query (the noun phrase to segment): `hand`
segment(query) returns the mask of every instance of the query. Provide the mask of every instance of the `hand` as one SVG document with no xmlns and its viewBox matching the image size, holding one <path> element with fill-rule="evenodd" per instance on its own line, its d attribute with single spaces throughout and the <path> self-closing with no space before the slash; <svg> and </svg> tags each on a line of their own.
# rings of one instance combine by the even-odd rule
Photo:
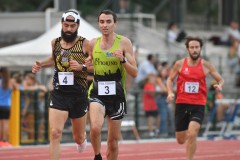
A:
<svg viewBox="0 0 240 160">
<path fill-rule="evenodd" d="M 34 65 L 32 67 L 32 73 L 36 73 L 40 71 L 41 67 L 41 63 L 38 61 L 36 61 Z"/>
<path fill-rule="evenodd" d="M 218 91 L 222 91 L 222 85 L 218 83 L 218 84 L 213 85 L 214 88 Z"/>
<path fill-rule="evenodd" d="M 93 57 L 89 56 L 85 59 L 85 63 L 86 67 L 89 67 L 93 65 L 92 62 L 92 58 Z"/>
<path fill-rule="evenodd" d="M 169 95 L 168 93 L 167 99 L 168 104 L 169 103 L 173 102 L 175 96 L 174 93 L 170 93 Z"/>
<path fill-rule="evenodd" d="M 38 85 L 38 89 L 44 92 L 47 92 L 48 91 L 46 87 L 47 86 L 42 85 Z"/>
<path fill-rule="evenodd" d="M 69 61 L 70 67 L 71 69 L 77 71 L 81 71 L 81 65 L 75 60 L 71 60 Z"/>
<path fill-rule="evenodd" d="M 117 49 L 117 50 L 114 51 L 113 54 L 115 56 L 121 61 L 123 61 L 124 56 L 122 50 Z"/>
</svg>

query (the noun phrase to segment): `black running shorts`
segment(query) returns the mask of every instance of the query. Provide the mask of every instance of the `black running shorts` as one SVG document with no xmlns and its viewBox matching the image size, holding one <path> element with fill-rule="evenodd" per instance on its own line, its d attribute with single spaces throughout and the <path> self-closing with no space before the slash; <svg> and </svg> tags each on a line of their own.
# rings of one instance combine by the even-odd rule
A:
<svg viewBox="0 0 240 160">
<path fill-rule="evenodd" d="M 69 113 L 69 117 L 72 118 L 79 118 L 84 116 L 88 111 L 88 100 L 87 93 L 84 95 L 80 94 L 68 94 L 55 90 L 53 90 L 50 95 L 49 107 L 52 108 L 64 111 L 68 111 Z"/>
<path fill-rule="evenodd" d="M 114 99 L 110 101 L 108 101 L 104 100 L 103 96 L 91 96 L 89 100 L 90 104 L 92 102 L 96 102 L 100 104 L 104 107 L 105 107 L 106 113 L 105 117 L 106 116 L 109 116 L 111 120 L 119 120 L 123 118 L 126 113 L 127 115 L 127 109 L 126 102 L 125 98 L 122 98 Z"/>
<path fill-rule="evenodd" d="M 188 130 L 188 126 L 191 121 L 195 121 L 199 123 L 201 126 L 204 116 L 204 105 L 186 104 L 176 104 L 175 115 L 175 124 L 176 132 Z"/>
</svg>

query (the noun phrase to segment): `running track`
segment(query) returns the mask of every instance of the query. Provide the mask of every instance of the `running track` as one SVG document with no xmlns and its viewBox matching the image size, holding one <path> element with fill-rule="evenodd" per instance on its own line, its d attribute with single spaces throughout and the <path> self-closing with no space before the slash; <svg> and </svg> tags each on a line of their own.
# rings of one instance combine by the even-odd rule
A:
<svg viewBox="0 0 240 160">
<path fill-rule="evenodd" d="M 142 140 L 138 142 L 132 141 L 124 141 L 119 144 L 119 160 L 185 160 L 185 145 L 178 145 L 173 139 L 166 142 L 161 141 L 163 140 Z M 198 148 L 194 160 L 240 160 L 240 140 L 217 140 L 213 141 L 209 140 L 198 140 Z M 43 145 L 39 146 L 30 146 L 18 147 L 0 148 L 0 160 L 49 160 L 48 155 L 48 145 Z M 87 149 L 82 153 L 77 153 L 75 144 L 61 144 L 61 160 L 93 160 L 93 151 L 90 143 L 88 143 Z M 102 151 L 103 159 L 105 160 L 106 143 L 102 143 Z"/>
</svg>

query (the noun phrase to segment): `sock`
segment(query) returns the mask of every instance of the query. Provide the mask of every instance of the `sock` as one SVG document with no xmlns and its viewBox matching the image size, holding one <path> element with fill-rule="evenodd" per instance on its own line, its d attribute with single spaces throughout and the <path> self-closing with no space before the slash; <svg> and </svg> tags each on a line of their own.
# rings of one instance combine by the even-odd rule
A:
<svg viewBox="0 0 240 160">
<path fill-rule="evenodd" d="M 96 154 L 94 160 L 102 160 L 102 157 L 100 153 L 97 155 Z"/>
</svg>

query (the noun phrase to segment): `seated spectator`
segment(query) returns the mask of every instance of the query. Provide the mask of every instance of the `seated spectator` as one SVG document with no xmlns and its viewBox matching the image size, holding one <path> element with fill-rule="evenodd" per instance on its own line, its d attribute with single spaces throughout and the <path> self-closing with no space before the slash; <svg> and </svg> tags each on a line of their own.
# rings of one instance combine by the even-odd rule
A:
<svg viewBox="0 0 240 160">
<path fill-rule="evenodd" d="M 122 13 L 130 13 L 129 7 L 130 5 L 130 0 L 119 0 L 119 11 L 117 12 Z"/>
<path fill-rule="evenodd" d="M 179 31 L 176 23 L 174 22 L 170 22 L 172 23 L 169 23 L 167 30 L 167 37 L 166 37 L 168 44 L 171 43 L 177 42 L 181 42 L 186 36 L 186 33 L 183 31 Z"/>
<path fill-rule="evenodd" d="M 238 63 L 236 69 L 236 79 L 235 84 L 236 82 L 236 87 L 240 87 L 240 44 L 238 47 Z"/>
<path fill-rule="evenodd" d="M 158 107 L 155 100 L 155 96 L 156 88 L 155 90 L 156 84 L 156 75 L 154 74 L 149 74 L 147 78 L 147 80 L 144 86 L 143 101 L 143 109 L 147 118 L 148 123 L 148 127 L 149 137 L 152 138 L 156 136 L 155 132 L 154 131 L 154 126 L 153 128 L 154 123 L 153 121 L 155 118 L 155 123 L 156 127 L 155 128 L 157 133 L 160 125 L 160 118 L 158 110 Z"/>
<path fill-rule="evenodd" d="M 215 100 L 222 99 L 224 98 L 223 93 L 221 92 L 216 91 L 214 87 L 213 87 L 217 82 L 212 80 L 211 85 L 209 88 L 207 101 L 206 106 L 206 110 L 211 111 L 215 102 Z M 224 116 L 225 118 L 226 111 L 229 107 L 229 103 L 218 103 L 216 107 L 217 107 L 216 110 L 216 120 L 217 126 L 219 123 L 220 125 L 223 120 L 224 122 Z"/>
<path fill-rule="evenodd" d="M 240 35 L 239 26 L 238 22 L 234 21 L 231 21 L 229 25 L 229 27 L 227 27 L 225 31 L 223 37 L 222 35 L 221 40 L 222 44 L 229 46 L 233 43 L 232 42 L 236 41 L 234 40 L 240 41 Z"/>
<path fill-rule="evenodd" d="M 240 41 L 236 40 L 234 40 L 228 51 L 228 56 L 227 63 L 230 68 L 231 73 L 236 72 L 238 63 L 238 53 L 239 43 Z"/>
</svg>

